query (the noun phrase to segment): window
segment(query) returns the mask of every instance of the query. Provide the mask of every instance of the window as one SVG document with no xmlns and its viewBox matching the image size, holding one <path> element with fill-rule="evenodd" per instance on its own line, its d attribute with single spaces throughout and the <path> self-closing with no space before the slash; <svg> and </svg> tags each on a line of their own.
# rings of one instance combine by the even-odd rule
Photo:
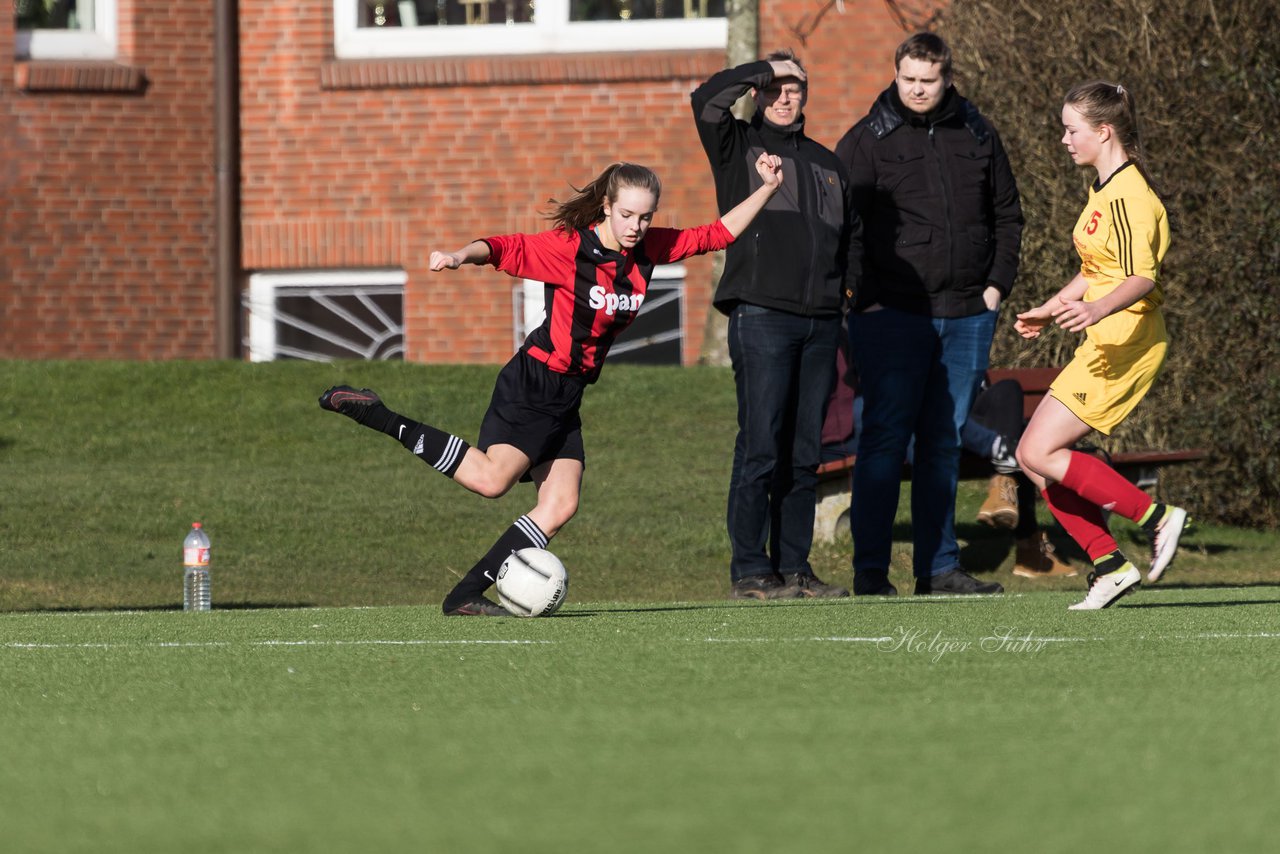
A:
<svg viewBox="0 0 1280 854">
<path fill-rule="evenodd" d="M 116 0 L 15 0 L 16 55 L 18 59 L 57 60 L 114 59 L 117 53 L 116 38 Z"/>
<path fill-rule="evenodd" d="M 321 361 L 340 359 L 392 360 L 404 357 L 403 294 L 407 276 L 403 270 L 337 270 L 288 273 L 260 273 L 251 275 L 244 305 L 248 314 L 248 345 L 251 361 L 269 361 L 282 358 Z"/>
<path fill-rule="evenodd" d="M 727 37 L 724 0 L 385 0 L 334 0 L 335 24 L 335 54 L 340 58 L 404 57 L 587 52 L 723 48 Z"/>
<path fill-rule="evenodd" d="M 621 333 L 609 350 L 608 359 L 609 363 L 682 364 L 685 268 L 681 263 L 655 266 L 642 310 L 630 326 Z M 529 333 L 545 320 L 545 286 L 541 281 L 525 280 L 513 287 L 513 348 L 518 350 Z"/>
</svg>

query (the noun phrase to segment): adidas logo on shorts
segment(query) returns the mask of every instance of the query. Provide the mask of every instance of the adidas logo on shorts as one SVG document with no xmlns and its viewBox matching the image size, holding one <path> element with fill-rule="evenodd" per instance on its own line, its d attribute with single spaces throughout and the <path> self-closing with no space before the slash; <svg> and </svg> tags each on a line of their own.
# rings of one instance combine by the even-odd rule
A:
<svg viewBox="0 0 1280 854">
<path fill-rule="evenodd" d="M 1086 404 L 1086 393 L 1073 393 L 1073 397 L 1074 397 L 1082 404 Z"/>
</svg>

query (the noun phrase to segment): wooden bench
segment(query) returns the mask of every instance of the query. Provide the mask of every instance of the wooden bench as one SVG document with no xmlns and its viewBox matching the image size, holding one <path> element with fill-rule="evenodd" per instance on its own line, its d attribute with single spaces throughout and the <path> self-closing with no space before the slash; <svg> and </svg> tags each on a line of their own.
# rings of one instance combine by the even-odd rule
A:
<svg viewBox="0 0 1280 854">
<path fill-rule="evenodd" d="M 817 503 L 814 528 L 814 541 L 831 542 L 842 528 L 847 529 L 851 490 L 851 480 L 856 454 L 821 464 L 818 469 Z M 1127 451 L 1104 455 L 1110 464 L 1140 488 L 1152 490 L 1157 486 L 1159 471 L 1164 466 L 1194 462 L 1208 457 L 1207 449 Z M 1045 395 L 1061 368 L 1028 368 L 1024 369 L 991 369 L 987 375 L 990 385 L 1008 379 L 1017 380 L 1024 393 L 1024 419 L 1029 419 Z M 961 479 L 987 479 L 995 472 L 989 461 L 966 452 L 961 457 L 960 475 Z M 904 462 L 903 479 L 910 480 L 910 465 Z"/>
</svg>

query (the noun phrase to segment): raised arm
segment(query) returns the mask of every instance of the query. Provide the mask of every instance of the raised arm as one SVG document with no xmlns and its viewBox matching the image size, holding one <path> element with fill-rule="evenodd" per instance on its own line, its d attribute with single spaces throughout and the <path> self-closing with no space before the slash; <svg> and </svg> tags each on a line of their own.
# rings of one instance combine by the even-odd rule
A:
<svg viewBox="0 0 1280 854">
<path fill-rule="evenodd" d="M 721 221 L 727 230 L 736 238 L 741 235 L 759 213 L 782 184 L 783 179 L 782 162 L 779 156 L 762 153 L 755 163 L 756 169 L 764 183 L 743 201 L 722 216 Z"/>
<path fill-rule="evenodd" d="M 484 240 L 477 240 L 471 242 L 461 249 L 452 253 L 433 251 L 429 259 L 429 270 L 434 271 L 440 271 L 446 269 L 456 269 L 465 263 L 480 265 L 486 263 L 490 256 L 490 247 Z"/>
<path fill-rule="evenodd" d="M 713 169 L 719 169 L 733 162 L 746 144 L 745 135 L 737 126 L 731 108 L 741 96 L 772 79 L 772 70 L 768 62 L 757 61 L 718 72 L 691 93 L 691 104 L 698 135 Z"/>
</svg>

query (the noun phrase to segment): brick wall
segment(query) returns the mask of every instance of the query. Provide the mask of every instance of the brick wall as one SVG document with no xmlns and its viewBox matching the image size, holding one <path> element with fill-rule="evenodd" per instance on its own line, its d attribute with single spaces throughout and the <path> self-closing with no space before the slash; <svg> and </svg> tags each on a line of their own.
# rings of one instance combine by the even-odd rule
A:
<svg viewBox="0 0 1280 854">
<path fill-rule="evenodd" d="M 457 249 L 476 236 L 544 228 L 538 216 L 549 197 L 564 197 L 570 182 L 581 185 L 615 159 L 633 160 L 653 167 L 665 181 L 659 225 L 691 225 L 715 218 L 709 171 L 692 125 L 687 95 L 697 84 L 724 65 L 721 51 L 588 56 L 339 62 L 332 59 L 331 3 L 309 0 L 259 14 L 244 40 L 242 60 L 245 267 L 253 271 L 306 266 L 403 266 L 407 272 L 406 317 L 408 358 L 419 361 L 498 362 L 511 354 L 511 279 L 484 268 L 432 274 L 425 267 L 431 249 Z M 881 3 L 849 1 L 844 16 L 831 8 L 802 45 L 794 30 L 804 30 L 824 5 L 814 0 L 764 0 L 762 49 L 790 44 L 802 54 L 815 79 L 808 111 L 812 136 L 831 146 L 892 76 L 892 50 L 903 33 Z M 686 363 L 697 357 L 710 295 L 710 258 L 687 261 Z M 303 235 L 320 233 L 326 238 L 309 241 Z"/>
<path fill-rule="evenodd" d="M 116 63 L 15 62 L 12 6 L 6 3 L 0 25 L 0 212 L 0 356 L 35 358 L 210 358 L 214 353 L 212 294 L 213 245 L 212 0 L 165 5 L 163 14 L 143 13 L 141 0 L 120 0 L 120 57 Z"/>
<path fill-rule="evenodd" d="M 659 225 L 693 225 L 715 218 L 710 176 L 692 125 L 687 94 L 724 63 L 721 51 L 433 60 L 335 61 L 331 0 L 300 0 L 287 4 L 241 4 L 241 168 L 243 265 L 246 272 L 341 267 L 403 267 L 406 271 L 407 358 L 418 361 L 499 362 L 511 352 L 511 280 L 487 268 L 432 275 L 425 267 L 432 248 L 456 249 L 479 235 L 544 228 L 538 212 L 617 158 L 655 167 L 665 183 Z M 120 0 L 122 58 L 114 65 L 85 68 L 52 63 L 12 63 L 12 19 L 0 21 L 0 115 L 7 149 L 0 163 L 5 227 L 0 239 L 0 299 L 4 308 L 0 355 L 31 357 L 203 358 L 214 356 L 213 303 L 214 242 L 212 0 L 150 7 L 137 0 Z M 903 33 L 884 2 L 848 0 L 843 14 L 821 0 L 763 0 L 761 47 L 793 46 L 812 73 L 809 134 L 831 147 L 892 77 L 891 51 Z M 710 258 L 687 261 L 686 363 L 697 357 L 710 297 Z"/>
</svg>

